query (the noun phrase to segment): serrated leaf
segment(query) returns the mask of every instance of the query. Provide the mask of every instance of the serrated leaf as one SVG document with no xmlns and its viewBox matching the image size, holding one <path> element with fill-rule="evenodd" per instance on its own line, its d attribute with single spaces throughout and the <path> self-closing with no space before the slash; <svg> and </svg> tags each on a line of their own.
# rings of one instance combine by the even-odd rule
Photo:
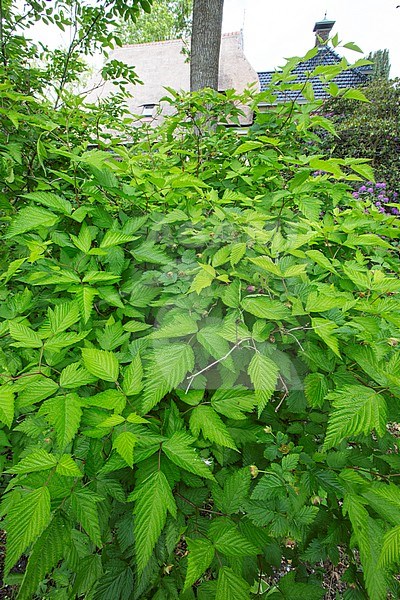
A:
<svg viewBox="0 0 400 600">
<path fill-rule="evenodd" d="M 27 385 L 23 391 L 18 394 L 17 405 L 19 409 L 23 407 L 28 406 L 49 397 L 57 391 L 59 386 L 52 380 L 46 377 L 39 376 L 37 379 L 35 378 Z"/>
<path fill-rule="evenodd" d="M 122 385 L 122 388 L 125 394 L 128 396 L 139 394 L 143 387 L 143 369 L 141 359 L 139 354 L 136 354 L 131 363 L 124 370 L 124 377 Z"/>
<path fill-rule="evenodd" d="M 170 257 L 165 253 L 163 247 L 155 245 L 153 242 L 146 241 L 138 247 L 132 250 L 133 257 L 140 262 L 147 262 L 157 264 L 165 265 L 170 263 L 171 261 Z"/>
<path fill-rule="evenodd" d="M 186 540 L 189 550 L 187 571 L 184 585 L 184 589 L 187 589 L 193 585 L 205 572 L 209 567 L 214 557 L 215 551 L 213 545 L 206 539 L 201 539 L 201 538 L 192 540 L 188 538 Z"/>
<path fill-rule="evenodd" d="M 92 541 L 96 546 L 101 547 L 102 545 L 98 513 L 96 503 L 101 499 L 88 488 L 81 488 L 73 491 L 70 497 L 72 511 L 76 519 L 87 533 Z"/>
<path fill-rule="evenodd" d="M 90 318 L 93 307 L 93 303 L 94 297 L 98 294 L 97 290 L 88 286 L 81 286 L 76 293 L 76 300 L 82 317 L 85 324 Z"/>
<path fill-rule="evenodd" d="M 250 468 L 246 467 L 238 470 L 227 477 L 224 483 L 222 493 L 218 495 L 218 501 L 216 503 L 223 513 L 232 514 L 238 513 L 246 498 L 248 498 L 251 480 Z"/>
<path fill-rule="evenodd" d="M 38 191 L 25 194 L 22 197 L 26 198 L 39 203 L 49 208 L 51 208 L 66 215 L 70 215 L 72 211 L 72 207 L 71 203 L 60 196 L 56 194 L 49 192 L 45 192 Z"/>
<path fill-rule="evenodd" d="M 51 570 L 64 557 L 70 538 L 70 532 L 68 527 L 64 520 L 59 517 L 55 517 L 35 542 L 30 553 L 29 558 L 22 583 L 19 589 L 17 599 L 20 600 L 32 600 L 39 585 Z"/>
<path fill-rule="evenodd" d="M 145 414 L 149 411 L 168 393 L 178 386 L 182 381 L 188 372 L 193 370 L 194 366 L 194 356 L 192 348 L 187 344 L 170 344 L 153 351 L 149 365 L 146 369 L 146 374 L 143 398 L 142 403 L 142 409 Z"/>
<path fill-rule="evenodd" d="M 252 412 L 256 403 L 255 393 L 243 387 L 238 386 L 231 389 L 222 389 L 216 390 L 211 398 L 211 405 L 213 409 L 231 419 L 242 420 L 246 418 L 245 412 Z"/>
<path fill-rule="evenodd" d="M 85 369 L 82 366 L 79 362 L 75 362 L 77 363 L 72 363 L 63 369 L 60 376 L 60 387 L 71 389 L 93 383 L 98 379 L 95 377 Z"/>
<path fill-rule="evenodd" d="M 112 352 L 89 348 L 82 349 L 82 356 L 84 365 L 88 372 L 102 380 L 114 382 L 118 379 L 119 371 L 119 364 L 117 358 Z"/>
<path fill-rule="evenodd" d="M 4 423 L 7 427 L 11 428 L 12 423 L 14 419 L 14 393 L 9 386 L 0 386 L 0 422 Z"/>
<path fill-rule="evenodd" d="M 250 600 L 250 585 L 241 577 L 234 572 L 231 568 L 225 566 L 220 568 L 218 576 L 215 600 Z"/>
<path fill-rule="evenodd" d="M 63 454 L 59 460 L 56 469 L 56 473 L 63 476 L 68 477 L 78 477 L 80 478 L 84 476 L 72 458 L 72 456 L 68 454 Z"/>
<path fill-rule="evenodd" d="M 339 347 L 338 344 L 338 340 L 335 334 L 338 328 L 336 324 L 328 319 L 318 318 L 313 318 L 311 322 L 313 330 L 338 357 L 340 357 Z"/>
<path fill-rule="evenodd" d="M 242 300 L 242 305 L 244 310 L 257 317 L 275 321 L 290 318 L 291 314 L 289 309 L 281 302 L 276 300 L 272 300 L 264 296 L 252 297 L 248 296 Z"/>
<path fill-rule="evenodd" d="M 83 340 L 90 332 L 88 331 L 84 331 L 80 333 L 68 332 L 60 333 L 47 339 L 44 344 L 44 348 L 46 351 L 57 352 L 63 348 L 74 346 L 79 342 Z"/>
<path fill-rule="evenodd" d="M 225 424 L 216 412 L 210 406 L 200 405 L 195 407 L 190 416 L 190 429 L 195 437 L 196 439 L 202 431 L 203 437 L 216 444 L 236 450 L 237 448 L 235 443 Z"/>
<path fill-rule="evenodd" d="M 126 462 L 132 469 L 133 466 L 134 457 L 133 453 L 137 438 L 134 434 L 128 431 L 124 431 L 115 438 L 113 442 L 113 447 L 118 453 Z"/>
<path fill-rule="evenodd" d="M 264 270 L 279 277 L 283 276 L 280 266 L 273 261 L 270 257 L 266 256 L 262 256 L 258 257 L 249 259 L 252 263 Z"/>
<path fill-rule="evenodd" d="M 87 406 L 95 406 L 107 409 L 108 410 L 112 410 L 116 413 L 120 414 L 124 410 L 126 403 L 126 395 L 115 389 L 109 389 L 89 397 L 82 398 Z"/>
<path fill-rule="evenodd" d="M 179 314 L 167 323 L 158 329 L 153 330 L 149 336 L 152 339 L 160 339 L 182 337 L 196 333 L 198 329 L 196 320 L 188 314 Z"/>
<path fill-rule="evenodd" d="M 191 445 L 195 440 L 183 431 L 180 431 L 173 434 L 167 441 L 162 444 L 162 450 L 171 461 L 178 466 L 190 472 L 205 478 L 213 480 L 214 478 L 211 472 L 204 462 L 199 456 L 196 451 Z"/>
<path fill-rule="evenodd" d="M 311 373 L 305 377 L 304 382 L 304 387 L 305 395 L 310 406 L 314 408 L 321 408 L 323 405 L 325 396 L 328 391 L 328 385 L 326 376 L 319 373 Z"/>
<path fill-rule="evenodd" d="M 256 351 L 248 367 L 248 374 L 253 385 L 257 402 L 259 416 L 265 407 L 273 394 L 275 390 L 279 372 L 277 365 L 269 358 Z"/>
<path fill-rule="evenodd" d="M 54 427 L 56 434 L 58 446 L 63 449 L 70 443 L 75 436 L 78 430 L 82 414 L 81 404 L 79 396 L 75 393 L 70 393 L 63 396 L 59 396 L 46 400 L 43 404 L 40 410 L 40 414 L 45 414 L 50 424 Z"/>
<path fill-rule="evenodd" d="M 137 492 L 134 513 L 135 516 L 134 523 L 136 558 L 136 565 L 140 575 L 146 566 L 150 558 L 156 543 L 165 525 L 167 516 L 167 510 L 174 518 L 176 515 L 176 506 L 171 489 L 165 476 L 162 471 L 156 471 L 142 484 Z"/>
<path fill-rule="evenodd" d="M 16 474 L 23 474 L 30 473 L 38 471 L 49 470 L 57 465 L 57 460 L 55 456 L 41 449 L 37 449 L 39 450 L 35 450 L 26 457 L 21 460 L 18 464 L 8 469 L 8 472 Z"/>
<path fill-rule="evenodd" d="M 232 266 L 235 266 L 242 259 L 246 252 L 247 247 L 246 243 L 237 243 L 232 245 L 231 249 L 230 260 Z"/>
<path fill-rule="evenodd" d="M 108 230 L 104 236 L 100 244 L 100 248 L 108 248 L 133 241 L 137 238 L 122 232 L 116 231 Z"/>
<path fill-rule="evenodd" d="M 116 275 L 105 271 L 88 271 L 83 278 L 83 283 L 98 283 L 104 282 L 113 283 L 119 280 L 121 277 L 120 275 Z"/>
<path fill-rule="evenodd" d="M 188 291 L 188 293 L 196 292 L 198 295 L 204 289 L 210 286 L 215 278 L 215 273 L 214 275 L 206 270 L 201 269 L 196 275 Z"/>
<path fill-rule="evenodd" d="M 394 564 L 400 563 L 400 525 L 399 525 L 389 530 L 385 535 L 384 535 L 381 554 L 379 562 L 379 566 L 385 568 Z"/>
<path fill-rule="evenodd" d="M 50 324 L 50 329 L 53 334 L 61 333 L 70 327 L 79 320 L 80 317 L 78 305 L 74 302 L 68 302 L 56 305 L 54 309 L 48 308 L 48 316 Z"/>
<path fill-rule="evenodd" d="M 5 574 L 7 575 L 11 569 L 33 541 L 37 539 L 48 526 L 51 518 L 50 505 L 50 495 L 48 487 L 42 487 L 23 494 L 21 499 L 13 505 L 8 513 L 6 521 L 7 539 L 7 547 L 5 563 Z"/>
<path fill-rule="evenodd" d="M 21 323 L 10 321 L 9 326 L 10 336 L 15 340 L 19 342 L 18 346 L 28 348 L 40 348 L 42 345 L 42 340 L 37 332 L 33 331 L 32 329 Z"/>
<path fill-rule="evenodd" d="M 333 400 L 333 409 L 330 415 L 324 445 L 325 450 L 331 448 L 338 444 L 346 438 L 362 434 L 366 435 L 370 434 L 373 430 L 380 436 L 384 435 L 386 431 L 387 415 L 387 407 L 385 399 L 379 394 L 372 389 L 359 385 L 347 386 L 335 392 L 328 394 L 327 399 Z"/>
<path fill-rule="evenodd" d="M 215 268 L 224 264 L 228 261 L 231 253 L 231 247 L 227 245 L 220 248 L 216 251 L 212 258 L 212 266 Z"/>
<path fill-rule="evenodd" d="M 51 227 L 56 224 L 59 219 L 59 217 L 50 211 L 36 207 L 27 207 L 21 209 L 13 220 L 7 232 L 4 237 L 9 238 L 38 228 L 42 226 L 47 227 Z"/>
</svg>

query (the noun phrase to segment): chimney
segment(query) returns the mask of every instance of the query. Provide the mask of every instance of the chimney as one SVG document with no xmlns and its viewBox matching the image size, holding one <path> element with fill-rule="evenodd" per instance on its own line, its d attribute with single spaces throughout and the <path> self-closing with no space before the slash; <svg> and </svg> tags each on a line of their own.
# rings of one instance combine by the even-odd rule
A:
<svg viewBox="0 0 400 600">
<path fill-rule="evenodd" d="M 313 30 L 316 34 L 315 47 L 319 47 L 325 44 L 328 39 L 329 39 L 331 31 L 336 21 L 329 21 L 325 19 L 321 21 L 316 22 Z"/>
</svg>

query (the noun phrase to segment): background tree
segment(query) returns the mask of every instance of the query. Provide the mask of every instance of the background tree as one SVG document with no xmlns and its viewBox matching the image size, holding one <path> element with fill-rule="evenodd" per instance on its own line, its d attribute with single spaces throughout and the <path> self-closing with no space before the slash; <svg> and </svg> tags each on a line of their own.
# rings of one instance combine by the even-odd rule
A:
<svg viewBox="0 0 400 600">
<path fill-rule="evenodd" d="M 142 13 L 135 22 L 120 19 L 116 32 L 123 43 L 142 43 L 168 40 L 172 39 L 185 38 L 190 36 L 193 0 L 154 0 L 151 6 L 151 14 L 146 14 Z"/>
<path fill-rule="evenodd" d="M 191 46 L 190 88 L 193 91 L 208 87 L 213 89 L 218 90 L 218 74 L 224 0 L 194 0 Z"/>
<path fill-rule="evenodd" d="M 367 58 L 373 62 L 372 71 L 372 78 L 377 79 L 382 78 L 387 80 L 389 79 L 390 69 L 391 68 L 389 56 L 389 50 L 386 49 L 382 50 L 378 50 L 374 52 L 370 52 Z"/>
<path fill-rule="evenodd" d="M 370 102 L 354 103 L 345 99 L 334 99 L 330 102 L 328 110 L 332 111 L 332 118 L 337 130 L 338 137 L 334 137 L 328 134 L 324 135 L 323 147 L 329 152 L 341 157 L 370 158 L 378 181 L 384 181 L 393 189 L 398 191 L 400 175 L 400 89 L 398 80 L 388 81 L 384 79 L 378 79 L 372 81 L 363 91 Z"/>
</svg>

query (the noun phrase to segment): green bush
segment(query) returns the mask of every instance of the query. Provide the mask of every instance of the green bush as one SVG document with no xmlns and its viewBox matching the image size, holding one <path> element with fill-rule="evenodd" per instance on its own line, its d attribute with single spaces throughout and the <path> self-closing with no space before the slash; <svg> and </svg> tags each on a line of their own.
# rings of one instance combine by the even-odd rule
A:
<svg viewBox="0 0 400 600">
<path fill-rule="evenodd" d="M 217 122 L 235 122 L 238 101 L 258 103 L 261 97 L 205 94 L 174 97 L 177 112 L 157 130 L 131 130 L 131 147 L 95 137 L 102 111 L 92 114 L 76 105 L 56 111 L 39 104 L 55 127 L 25 119 L 24 110 L 36 104 L 34 99 L 15 98 L 11 90 L 3 90 L 5 104 L 14 103 L 14 121 L 29 124 L 30 137 L 23 136 L 8 113 L 0 117 L 15 145 L 2 150 L 9 171 L 3 187 L 3 247 L 0 295 L 0 417 L 4 495 L 1 507 L 7 539 L 5 581 L 20 584 L 18 598 L 157 599 L 242 600 L 257 596 L 280 599 L 323 598 L 321 560 L 338 563 L 341 551 L 347 555 L 345 599 L 399 597 L 398 582 L 391 574 L 400 557 L 397 423 L 399 419 L 399 259 L 395 244 L 400 231 L 399 219 L 351 197 L 350 182 L 373 174 L 364 160 L 327 158 L 303 152 L 317 127 L 333 128 L 308 105 L 286 105 L 258 115 L 254 125 L 243 138 Z M 273 584 L 270 578 L 285 559 L 293 570 Z M 29 556 L 24 576 L 11 571 L 23 554 Z M 96 148 L 82 135 L 86 128 L 94 136 Z"/>
</svg>

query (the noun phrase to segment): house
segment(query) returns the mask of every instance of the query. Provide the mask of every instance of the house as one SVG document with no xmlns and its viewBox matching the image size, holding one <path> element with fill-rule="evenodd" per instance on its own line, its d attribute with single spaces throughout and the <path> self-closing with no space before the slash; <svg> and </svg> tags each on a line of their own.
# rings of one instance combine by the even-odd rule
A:
<svg viewBox="0 0 400 600">
<path fill-rule="evenodd" d="M 139 78 L 143 84 L 130 85 L 126 88 L 132 95 L 127 101 L 130 113 L 142 117 L 138 122 L 146 121 L 156 124 L 163 116 L 172 113 L 170 103 L 160 101 L 167 93 L 165 88 L 169 87 L 179 91 L 190 89 L 190 65 L 185 54 L 183 40 L 170 40 L 166 41 L 128 45 L 115 49 L 111 57 L 134 67 Z M 222 34 L 220 57 L 219 74 L 219 91 L 234 89 L 239 93 L 253 83 L 258 90 L 258 75 L 244 55 L 242 32 Z M 111 82 L 101 80 L 101 76 L 91 82 L 90 87 L 96 87 L 87 97 L 88 101 L 94 103 L 98 100 L 108 96 L 116 89 Z M 252 121 L 252 116 L 249 110 L 245 110 L 245 116 L 241 118 L 241 125 L 249 125 Z"/>
<path fill-rule="evenodd" d="M 328 66 L 333 67 L 341 62 L 342 58 L 327 43 L 335 22 L 324 19 L 316 23 L 313 30 L 315 34 L 315 48 L 318 50 L 315 56 L 305 61 L 298 64 L 291 73 L 293 77 L 290 84 L 297 87 L 283 92 L 279 91 L 277 94 L 275 103 L 280 103 L 295 100 L 300 103 L 305 103 L 308 101 L 301 95 L 301 88 L 309 78 L 309 74 L 318 66 Z M 343 71 L 331 80 L 340 88 L 356 88 L 365 85 L 368 81 L 370 71 L 370 67 L 361 67 L 357 68 L 349 69 Z M 327 84 L 325 84 L 317 77 L 313 77 L 309 79 L 313 88 L 315 99 L 322 100 L 330 96 L 327 90 Z M 264 91 L 270 88 L 273 78 L 277 71 L 258 72 L 260 91 Z"/>
<path fill-rule="evenodd" d="M 166 86 L 178 91 L 190 89 L 190 68 L 183 40 L 169 40 L 167 41 L 128 45 L 115 49 L 110 57 L 133 67 L 142 83 L 134 85 L 130 84 L 126 88 L 131 95 L 127 100 L 129 113 L 139 116 L 137 125 L 144 121 L 156 125 L 164 116 L 172 113 L 173 109 L 169 103 L 161 100 L 167 95 Z M 274 77 L 280 71 L 267 71 L 256 73 L 244 54 L 242 32 L 222 34 L 219 71 L 219 91 L 234 89 L 239 93 L 252 84 L 256 91 L 264 91 L 273 85 Z M 260 104 L 260 110 L 266 109 L 273 104 L 289 101 L 308 102 L 301 94 L 301 86 L 309 79 L 309 74 L 318 66 L 336 66 L 343 60 L 327 43 L 335 22 L 324 19 L 314 25 L 316 55 L 296 66 L 292 72 L 293 79 L 287 91 L 278 91 L 273 102 Z M 342 71 L 332 81 L 340 88 L 352 88 L 364 85 L 368 80 L 368 68 L 360 67 Z M 111 95 L 115 88 L 112 82 L 102 80 L 100 75 L 89 84 L 92 90 L 87 97 L 88 101 L 94 103 Z M 316 99 L 323 99 L 329 96 L 325 84 L 316 77 L 310 78 Z M 245 116 L 240 118 L 241 126 L 252 125 L 252 113 L 247 107 L 241 106 Z"/>
</svg>

